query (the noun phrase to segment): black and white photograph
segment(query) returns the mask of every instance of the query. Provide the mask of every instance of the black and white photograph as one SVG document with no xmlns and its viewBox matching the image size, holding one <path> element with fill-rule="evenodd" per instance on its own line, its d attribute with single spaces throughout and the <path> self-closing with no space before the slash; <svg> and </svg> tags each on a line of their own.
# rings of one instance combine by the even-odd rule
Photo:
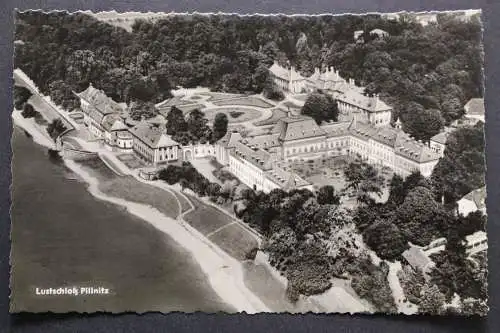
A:
<svg viewBox="0 0 500 333">
<path fill-rule="evenodd" d="M 53 11 L 16 11 L 13 60 L 12 171 L 10 313 L 180 312 L 231 313 L 321 313 L 486 316 L 488 312 L 488 277 L 486 219 L 484 74 L 481 10 L 303 15 L 205 13 Z"/>
</svg>

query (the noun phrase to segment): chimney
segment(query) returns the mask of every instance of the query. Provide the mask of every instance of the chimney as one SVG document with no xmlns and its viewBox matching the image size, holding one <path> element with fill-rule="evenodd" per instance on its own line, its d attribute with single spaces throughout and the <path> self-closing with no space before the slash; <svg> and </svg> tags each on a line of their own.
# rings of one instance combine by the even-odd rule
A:
<svg viewBox="0 0 500 333">
<path fill-rule="evenodd" d="M 329 71 L 329 72 L 333 72 L 334 70 L 333 66 L 330 66 Z"/>
</svg>

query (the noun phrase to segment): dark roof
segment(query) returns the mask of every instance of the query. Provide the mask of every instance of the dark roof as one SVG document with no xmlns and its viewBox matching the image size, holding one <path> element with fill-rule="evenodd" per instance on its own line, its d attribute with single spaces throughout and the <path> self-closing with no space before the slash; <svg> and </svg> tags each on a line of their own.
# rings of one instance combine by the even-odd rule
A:
<svg viewBox="0 0 500 333">
<path fill-rule="evenodd" d="M 141 122 L 136 126 L 130 129 L 131 134 L 150 147 L 155 149 L 161 147 L 177 146 L 180 144 L 175 141 L 168 135 L 159 128 L 151 124 L 145 122 Z"/>
<path fill-rule="evenodd" d="M 482 98 L 472 98 L 466 103 L 464 107 L 468 115 L 483 115 L 485 114 L 485 110 L 484 99 Z"/>
<path fill-rule="evenodd" d="M 271 134 L 279 133 L 279 139 L 282 141 L 289 141 L 303 139 L 325 135 L 325 133 L 317 124 L 313 119 L 309 117 L 300 116 L 298 117 L 294 117 L 284 118 L 280 119 L 273 129 L 272 128 Z"/>
<path fill-rule="evenodd" d="M 89 84 L 88 88 L 81 92 L 76 94 L 78 97 L 85 100 L 102 114 L 121 113 L 123 110 L 121 106 L 111 98 L 106 95 L 103 91 L 96 88 Z"/>
</svg>

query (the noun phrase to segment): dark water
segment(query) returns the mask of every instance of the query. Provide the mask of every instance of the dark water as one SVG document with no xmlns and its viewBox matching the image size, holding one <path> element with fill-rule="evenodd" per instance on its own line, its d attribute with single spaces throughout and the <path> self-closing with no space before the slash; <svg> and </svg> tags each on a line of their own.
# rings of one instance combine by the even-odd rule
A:
<svg viewBox="0 0 500 333">
<path fill-rule="evenodd" d="M 222 302 L 209 285 L 202 271 L 190 255 L 171 239 L 142 220 L 134 217 L 119 207 L 96 199 L 87 192 L 86 185 L 61 163 L 50 159 L 46 148 L 37 145 L 19 129 L 15 129 L 13 141 L 12 234 L 12 250 L 11 311 L 53 312 L 83 311 L 87 312 L 102 311 L 120 312 L 125 311 L 235 311 L 231 307 Z M 89 286 L 110 288 L 112 295 L 88 296 L 35 296 L 35 288 L 63 287 L 65 286 Z"/>
</svg>

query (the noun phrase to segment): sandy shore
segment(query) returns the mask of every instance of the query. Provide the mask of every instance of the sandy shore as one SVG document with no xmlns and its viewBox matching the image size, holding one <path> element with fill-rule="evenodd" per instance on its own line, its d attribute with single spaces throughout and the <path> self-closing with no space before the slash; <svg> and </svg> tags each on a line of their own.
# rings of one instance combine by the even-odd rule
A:
<svg viewBox="0 0 500 333">
<path fill-rule="evenodd" d="M 39 125 L 35 122 L 34 118 L 25 118 L 22 116 L 20 111 L 14 110 L 12 114 L 13 123 L 20 127 L 31 135 L 34 142 L 40 145 L 48 148 L 55 149 L 55 143 L 46 132 L 43 126 Z"/>
<path fill-rule="evenodd" d="M 190 252 L 205 274 L 211 286 L 223 301 L 232 306 L 240 312 L 252 313 L 277 311 L 282 312 L 362 312 L 367 310 L 354 300 L 349 301 L 350 298 L 342 288 L 336 287 L 332 288 L 324 294 L 310 297 L 302 297 L 298 303 L 294 305 L 285 298 L 287 279 L 270 265 L 266 254 L 260 251 L 252 265 L 264 267 L 264 269 L 260 274 L 268 275 L 274 282 L 269 282 L 280 290 L 275 294 L 281 298 L 272 304 L 262 301 L 266 298 L 265 291 L 268 286 L 264 286 L 261 281 L 251 281 L 260 278 L 251 274 L 248 265 L 236 260 L 218 247 L 197 230 L 181 220 L 176 220 L 166 216 L 155 208 L 147 205 L 131 202 L 120 198 L 108 196 L 99 190 L 99 181 L 87 172 L 78 164 L 70 160 L 65 160 L 65 165 L 89 184 L 89 192 L 98 199 L 125 207 L 130 213 L 144 220 L 174 239 L 184 248 Z M 55 148 L 54 143 L 45 131 L 44 127 L 35 123 L 34 119 L 26 119 L 18 112 L 13 112 L 12 116 L 14 123 L 22 128 L 31 135 L 36 143 L 49 148 Z M 157 183 L 144 181 L 167 190 L 171 190 Z"/>
<path fill-rule="evenodd" d="M 194 229 L 187 225 L 164 215 L 154 208 L 143 204 L 138 204 L 121 199 L 107 196 L 98 190 L 99 182 L 88 174 L 83 168 L 73 161 L 65 159 L 65 164 L 74 172 L 84 179 L 89 185 L 89 192 L 98 199 L 110 202 L 124 207 L 132 214 L 146 221 L 159 230 L 169 235 L 191 253 L 207 276 L 212 287 L 223 300 L 234 307 L 239 311 L 244 311 L 248 313 L 265 312 L 270 311 L 244 284 L 242 267 L 240 263 L 223 252 L 213 245 Z"/>
<path fill-rule="evenodd" d="M 207 277 L 211 286 L 223 301 L 232 306 L 239 312 L 255 313 L 260 312 L 270 312 L 271 310 L 262 303 L 245 285 L 243 268 L 242 264 L 215 246 L 199 232 L 187 224 L 165 216 L 156 209 L 147 205 L 134 203 L 121 199 L 107 196 L 98 190 L 99 182 L 72 160 L 64 160 L 66 166 L 85 180 L 89 185 L 89 192 L 96 198 L 124 207 L 132 214 L 146 221 L 159 230 L 170 236 L 184 248 L 190 252 Z M 54 142 L 45 133 L 43 128 L 32 119 L 24 119 L 20 113 L 15 111 L 12 115 L 14 123 L 30 134 L 36 143 L 48 148 L 55 148 Z"/>
</svg>

